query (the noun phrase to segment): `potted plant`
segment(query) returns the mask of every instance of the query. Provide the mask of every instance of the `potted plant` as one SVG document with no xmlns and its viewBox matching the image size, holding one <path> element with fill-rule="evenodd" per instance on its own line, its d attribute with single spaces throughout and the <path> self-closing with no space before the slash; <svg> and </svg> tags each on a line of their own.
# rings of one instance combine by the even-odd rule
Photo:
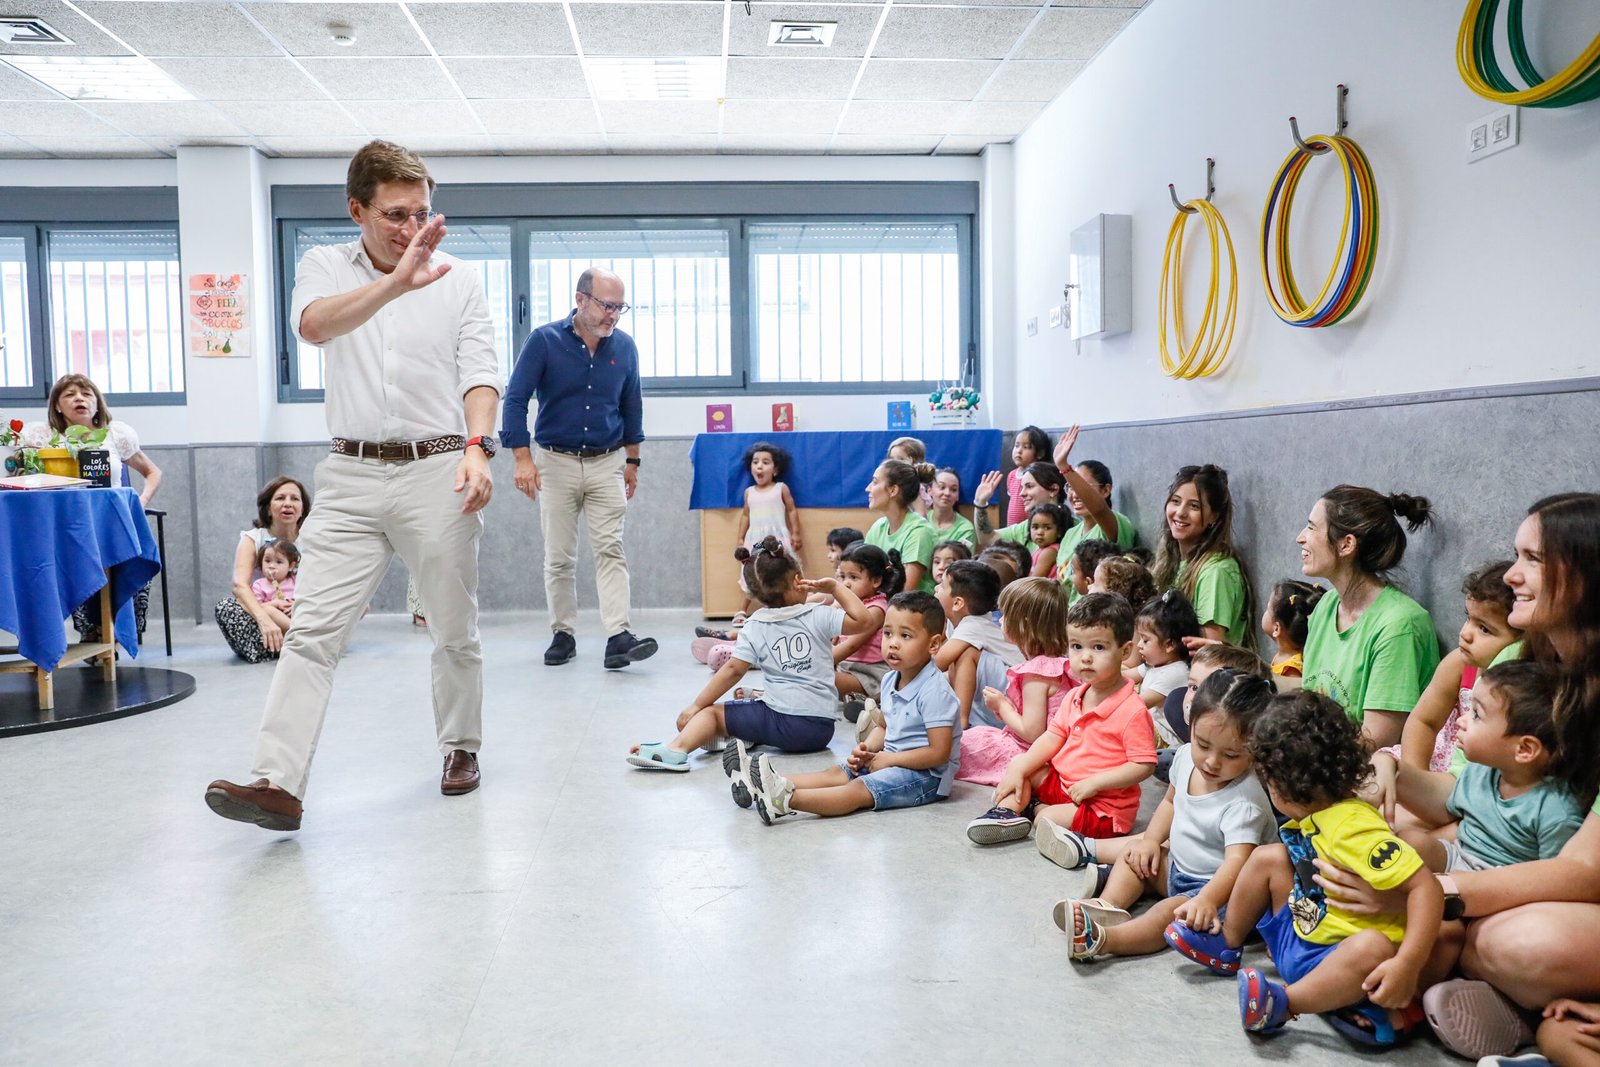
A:
<svg viewBox="0 0 1600 1067">
<path fill-rule="evenodd" d="M 67 427 L 65 431 L 52 436 L 52 442 L 67 452 L 67 460 L 73 465 L 69 476 L 79 476 L 87 479 L 96 487 L 110 487 L 110 453 L 102 447 L 108 435 L 107 427 L 91 428 L 74 424 Z M 63 466 L 61 473 L 68 473 Z"/>
<path fill-rule="evenodd" d="M 14 451 L 3 461 L 6 475 L 24 475 L 44 472 L 41 449 L 48 449 L 53 436 L 48 427 L 42 424 L 27 427 L 20 419 L 12 419 L 0 431 L 0 446 L 8 446 Z"/>
</svg>

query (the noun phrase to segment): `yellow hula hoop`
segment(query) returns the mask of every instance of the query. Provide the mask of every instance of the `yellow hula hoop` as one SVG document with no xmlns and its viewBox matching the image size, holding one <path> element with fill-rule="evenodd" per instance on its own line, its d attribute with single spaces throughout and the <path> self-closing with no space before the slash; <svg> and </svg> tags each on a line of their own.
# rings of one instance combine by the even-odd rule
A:
<svg viewBox="0 0 1600 1067">
<path fill-rule="evenodd" d="M 1188 216 L 1186 212 L 1177 212 L 1167 238 L 1159 294 L 1159 350 L 1162 369 L 1170 377 L 1189 380 L 1212 375 L 1223 367 L 1231 343 L 1236 319 L 1238 290 L 1237 267 L 1233 244 L 1225 221 L 1219 211 L 1207 200 L 1195 199 L 1184 205 L 1197 212 L 1206 225 L 1211 257 L 1211 274 L 1204 312 L 1191 345 L 1184 344 L 1183 288 L 1181 276 L 1184 233 Z M 1228 265 L 1228 293 L 1225 305 L 1218 309 L 1222 268 L 1221 248 L 1226 245 Z M 1174 361 L 1169 343 L 1169 321 L 1181 359 Z"/>
<path fill-rule="evenodd" d="M 1484 0 L 1469 0 L 1459 29 L 1456 53 L 1458 72 L 1469 88 L 1479 96 L 1502 104 L 1524 106 L 1559 106 L 1593 98 L 1594 92 L 1581 92 L 1580 84 L 1600 75 L 1600 36 L 1596 37 L 1572 63 L 1552 77 L 1522 90 L 1513 90 L 1493 59 L 1494 28 L 1491 21 L 1494 11 L 1483 12 Z M 1499 85 L 1492 83 L 1480 68 L 1480 58 L 1487 58 Z M 1529 69 L 1518 73 L 1534 74 L 1523 53 L 1520 62 Z M 1522 46 L 1520 36 L 1513 39 L 1514 56 Z M 1580 91 L 1577 97 L 1555 100 L 1575 90 Z M 1520 17 L 1520 4 L 1513 3 L 1513 17 Z"/>
</svg>

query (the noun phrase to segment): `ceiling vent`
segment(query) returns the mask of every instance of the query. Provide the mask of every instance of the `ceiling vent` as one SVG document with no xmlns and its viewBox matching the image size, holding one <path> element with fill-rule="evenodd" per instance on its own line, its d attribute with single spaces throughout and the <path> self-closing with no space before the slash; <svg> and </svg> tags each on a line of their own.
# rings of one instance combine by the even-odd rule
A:
<svg viewBox="0 0 1600 1067">
<path fill-rule="evenodd" d="M 73 42 L 41 19 L 29 17 L 0 17 L 0 41 L 12 45 L 71 45 Z"/>
<path fill-rule="evenodd" d="M 769 46 L 782 47 L 830 47 L 832 42 L 837 22 L 810 22 L 774 21 L 770 23 Z"/>
</svg>

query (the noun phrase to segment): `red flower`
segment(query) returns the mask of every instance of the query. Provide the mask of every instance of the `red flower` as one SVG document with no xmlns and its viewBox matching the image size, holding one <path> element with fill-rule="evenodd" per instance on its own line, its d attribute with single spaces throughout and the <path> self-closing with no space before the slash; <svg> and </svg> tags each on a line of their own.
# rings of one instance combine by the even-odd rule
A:
<svg viewBox="0 0 1600 1067">
<path fill-rule="evenodd" d="M 23 430 L 25 423 L 19 419 L 12 419 L 9 424 L 12 432 L 19 433 Z"/>
</svg>

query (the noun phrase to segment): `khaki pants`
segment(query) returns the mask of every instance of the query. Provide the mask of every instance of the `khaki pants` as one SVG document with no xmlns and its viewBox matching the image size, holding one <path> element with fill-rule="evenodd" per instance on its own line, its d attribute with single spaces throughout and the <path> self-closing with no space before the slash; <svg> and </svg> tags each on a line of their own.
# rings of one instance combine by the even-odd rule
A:
<svg viewBox="0 0 1600 1067">
<path fill-rule="evenodd" d="M 253 774 L 302 798 L 326 712 L 335 669 L 355 626 L 397 552 L 408 565 L 428 611 L 434 716 L 441 755 L 455 749 L 477 752 L 481 744 L 482 660 L 477 621 L 478 546 L 482 530 L 482 514 L 462 515 L 463 496 L 452 489 L 460 453 L 448 453 L 410 462 L 392 463 L 334 455 L 318 465 L 314 504 L 296 543 L 302 554 L 292 621 L 270 688 L 257 741 Z"/>
<path fill-rule="evenodd" d="M 545 558 L 545 585 L 553 632 L 575 633 L 577 612 L 576 581 L 576 554 L 579 511 L 585 514 L 594 557 L 601 614 L 608 638 L 629 628 L 630 585 L 623 545 L 623 532 L 627 503 L 624 481 L 625 452 L 621 449 L 604 456 L 587 459 L 541 449 L 535 451 L 542 487 L 539 498 Z"/>
</svg>

